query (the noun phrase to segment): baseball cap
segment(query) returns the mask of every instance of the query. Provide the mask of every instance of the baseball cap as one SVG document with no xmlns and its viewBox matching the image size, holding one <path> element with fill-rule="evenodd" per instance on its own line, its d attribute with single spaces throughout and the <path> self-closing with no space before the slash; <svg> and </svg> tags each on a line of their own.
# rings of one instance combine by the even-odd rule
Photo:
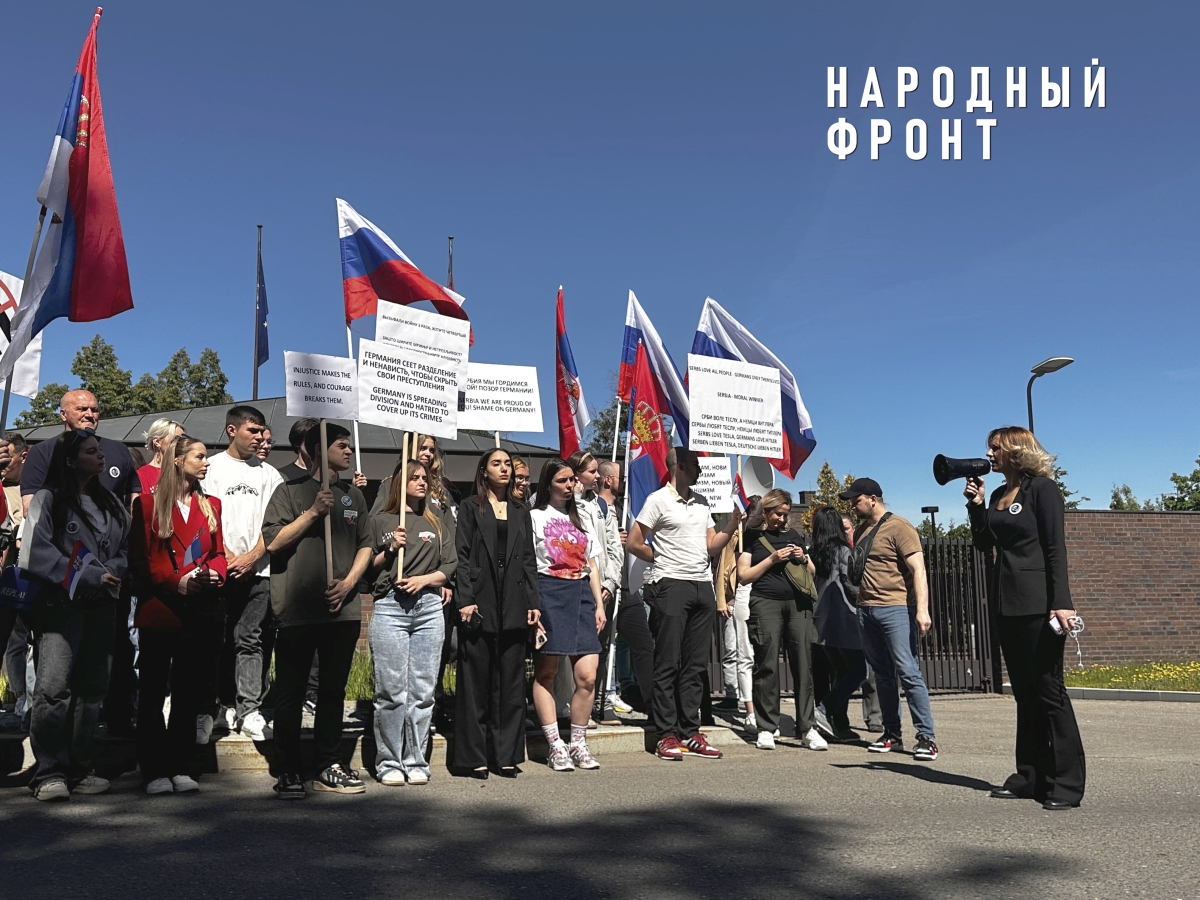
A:
<svg viewBox="0 0 1200 900">
<path fill-rule="evenodd" d="M 883 498 L 883 493 L 881 488 L 877 481 L 870 478 L 857 478 L 847 489 L 839 493 L 838 497 L 843 500 L 851 500 L 860 495 L 865 495 Z"/>
</svg>

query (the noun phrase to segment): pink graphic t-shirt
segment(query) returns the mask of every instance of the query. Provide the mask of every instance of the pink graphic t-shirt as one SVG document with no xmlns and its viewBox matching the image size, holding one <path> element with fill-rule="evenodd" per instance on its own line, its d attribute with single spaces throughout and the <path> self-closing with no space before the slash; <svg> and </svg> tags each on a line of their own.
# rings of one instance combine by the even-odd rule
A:
<svg viewBox="0 0 1200 900">
<path fill-rule="evenodd" d="M 566 514 L 548 506 L 545 510 L 531 509 L 537 567 L 540 574 L 558 578 L 577 580 L 588 577 L 590 567 L 589 560 L 599 555 L 600 547 L 587 525 L 581 530 L 574 525 Z"/>
</svg>

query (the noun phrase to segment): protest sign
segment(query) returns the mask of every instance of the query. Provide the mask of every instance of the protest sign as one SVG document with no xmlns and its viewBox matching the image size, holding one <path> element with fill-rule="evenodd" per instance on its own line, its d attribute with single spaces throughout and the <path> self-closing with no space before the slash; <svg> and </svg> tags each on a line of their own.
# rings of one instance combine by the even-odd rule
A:
<svg viewBox="0 0 1200 900">
<path fill-rule="evenodd" d="M 349 358 L 285 351 L 286 412 L 291 416 L 352 420 L 357 418 L 357 381 L 354 360 Z"/>
<path fill-rule="evenodd" d="M 468 372 L 464 390 L 464 404 L 458 415 L 458 428 L 496 431 L 542 432 L 543 428 L 536 368 L 529 366 L 513 366 L 475 363 L 468 364 Z"/>
<path fill-rule="evenodd" d="M 470 322 L 392 303 L 382 302 L 378 304 L 375 341 L 381 345 L 379 352 L 400 352 L 406 356 L 412 353 L 423 354 L 434 359 L 441 368 L 448 368 L 456 373 L 458 390 L 466 382 L 470 337 Z"/>
<path fill-rule="evenodd" d="M 689 444 L 691 450 L 750 455 L 775 458 L 782 456 L 782 419 L 779 369 L 734 360 L 688 354 L 689 395 L 691 408 Z"/>
<path fill-rule="evenodd" d="M 458 392 L 458 376 L 444 359 L 410 350 L 400 351 L 379 342 L 359 339 L 359 415 L 362 422 L 398 430 L 419 432 L 453 440 L 457 436 Z"/>
<path fill-rule="evenodd" d="M 733 509 L 732 495 L 733 487 L 729 457 L 722 455 L 714 457 L 703 457 L 699 459 L 700 469 L 700 478 L 693 486 L 693 490 L 701 495 L 708 502 L 710 513 L 730 513 Z"/>
</svg>

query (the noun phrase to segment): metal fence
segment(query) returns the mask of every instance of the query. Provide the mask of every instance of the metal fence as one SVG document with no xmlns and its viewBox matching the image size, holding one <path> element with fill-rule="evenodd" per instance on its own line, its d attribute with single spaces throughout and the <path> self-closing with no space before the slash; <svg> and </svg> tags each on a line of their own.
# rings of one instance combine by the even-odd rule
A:
<svg viewBox="0 0 1200 900">
<path fill-rule="evenodd" d="M 1000 691 L 999 647 L 992 631 L 986 593 L 987 576 L 984 556 L 966 539 L 941 538 L 922 541 L 926 564 L 932 625 L 930 632 L 919 640 L 919 655 L 923 674 L 930 691 Z M 714 692 L 720 692 L 722 684 L 721 656 L 723 643 L 719 621 L 710 656 L 709 677 Z M 780 689 L 785 693 L 793 692 L 793 681 L 789 667 L 783 659 L 780 669 Z"/>
</svg>

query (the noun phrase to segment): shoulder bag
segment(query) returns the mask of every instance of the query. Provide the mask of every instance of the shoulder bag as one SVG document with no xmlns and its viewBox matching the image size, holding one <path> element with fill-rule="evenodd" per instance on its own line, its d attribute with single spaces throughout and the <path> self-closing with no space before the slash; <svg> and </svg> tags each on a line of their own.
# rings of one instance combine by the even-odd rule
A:
<svg viewBox="0 0 1200 900">
<path fill-rule="evenodd" d="M 873 545 L 873 541 L 880 527 L 893 515 L 887 511 L 879 521 L 850 551 L 850 557 L 847 568 L 847 575 L 851 584 L 857 587 L 861 584 L 868 558 Z"/>
</svg>

